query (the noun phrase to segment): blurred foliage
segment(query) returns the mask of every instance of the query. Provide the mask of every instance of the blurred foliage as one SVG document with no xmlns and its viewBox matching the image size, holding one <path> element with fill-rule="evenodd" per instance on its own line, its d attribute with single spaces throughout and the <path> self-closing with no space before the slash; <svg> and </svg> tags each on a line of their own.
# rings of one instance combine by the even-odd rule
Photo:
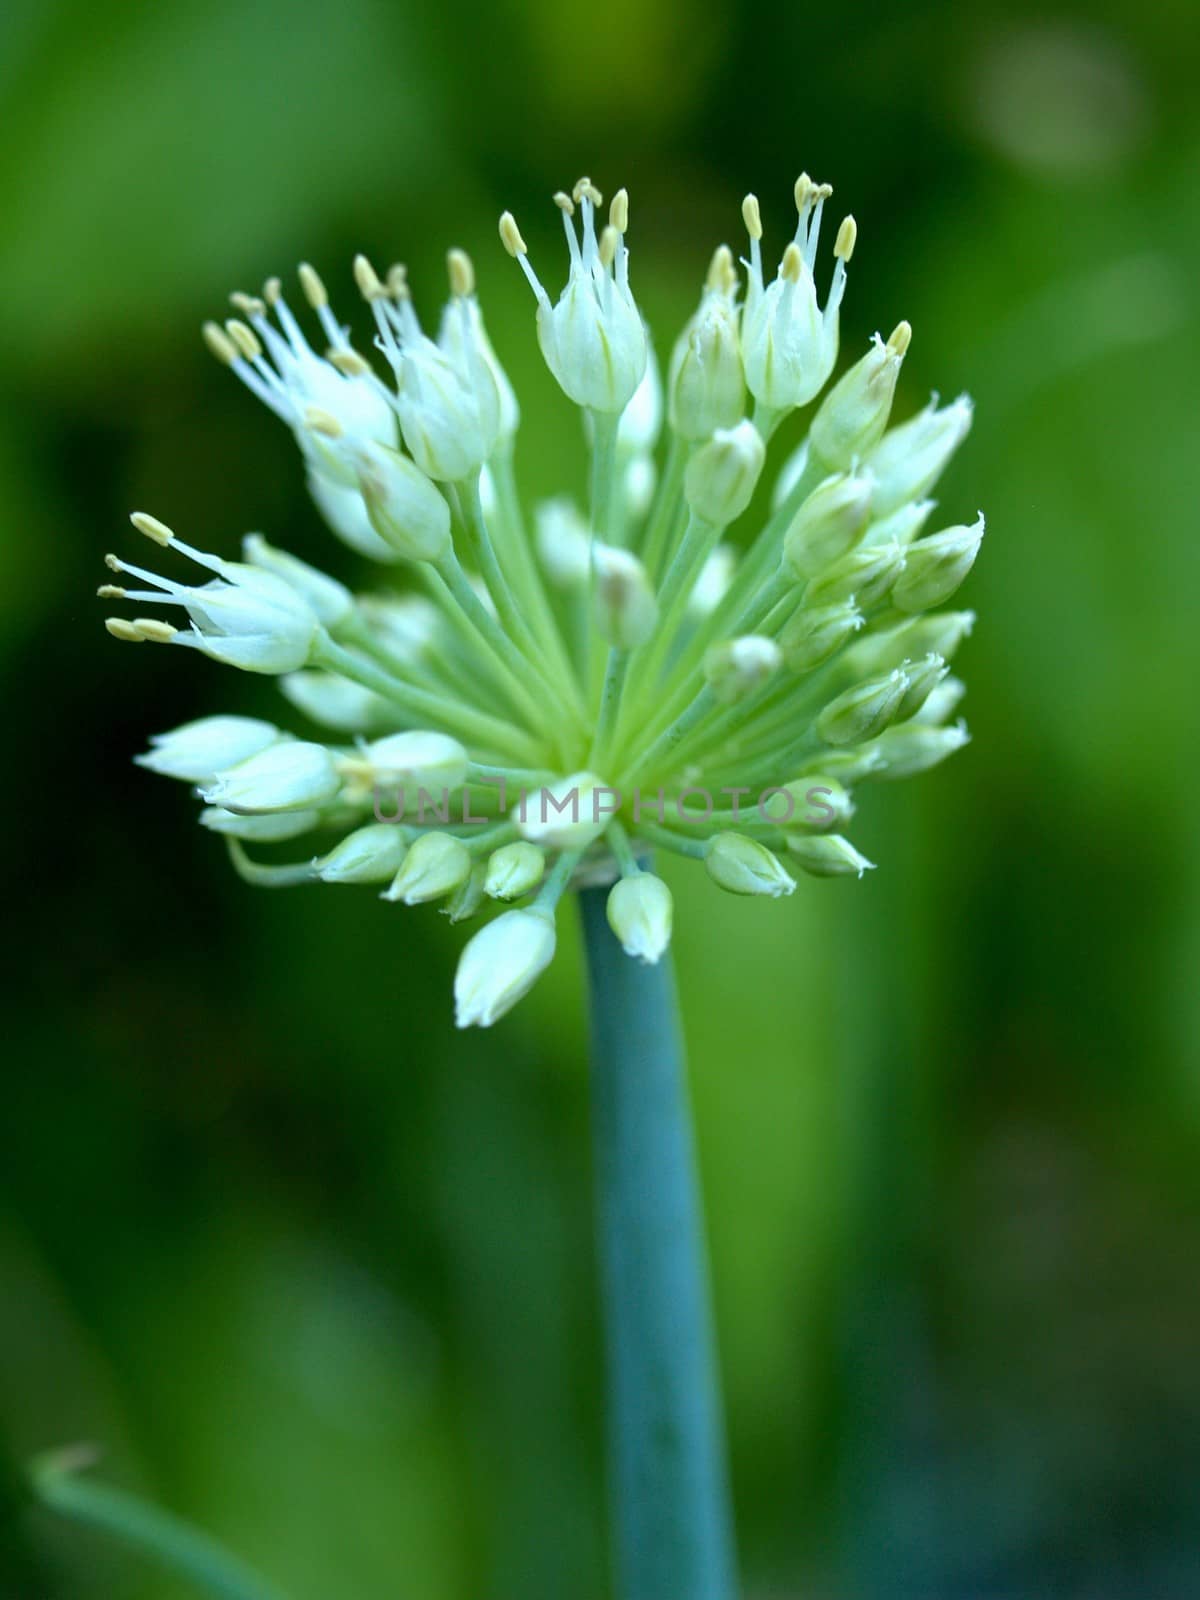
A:
<svg viewBox="0 0 1200 1600">
<path fill-rule="evenodd" d="M 555 234 L 548 192 L 583 169 L 633 191 L 635 284 L 662 339 L 688 311 L 713 241 L 735 236 L 744 187 L 781 219 L 799 166 L 831 179 L 862 225 L 844 326 L 848 353 L 905 314 L 917 328 L 900 407 L 970 387 L 978 424 L 942 494 L 951 518 L 987 509 L 990 535 L 965 597 L 982 619 L 963 656 L 975 742 L 945 770 L 865 803 L 858 840 L 882 869 L 861 886 L 809 883 L 786 906 L 731 905 L 691 873 L 678 876 L 679 938 L 748 1595 L 1186 1595 L 1200 1587 L 1195 1535 L 1200 1464 L 1195 1143 L 1200 1120 L 1196 510 L 1200 139 L 1192 5 L 920 5 L 820 9 L 675 0 L 421 8 L 354 0 L 324 11 L 271 0 L 9 0 L 0 21 L 0 336 L 0 667 L 7 679 L 5 1094 L 0 1133 L 0 1593 L 8 1600 L 183 1600 L 156 1573 L 20 1504 L 18 1462 L 74 1438 L 102 1441 L 108 1473 L 205 1523 L 303 1600 L 599 1597 L 605 1590 L 585 1064 L 576 940 L 529 1002 L 494 1034 L 462 1040 L 450 1028 L 451 937 L 434 911 L 398 914 L 366 892 L 252 892 L 234 881 L 184 794 L 129 765 L 146 736 L 204 711 L 270 705 L 270 689 L 171 654 L 116 649 L 90 594 L 130 506 L 146 505 L 218 549 L 255 524 L 322 561 L 329 556 L 284 433 L 204 356 L 195 329 L 226 293 L 309 257 L 346 296 L 353 249 L 408 257 L 420 302 L 435 305 L 446 244 L 474 250 L 494 338 L 525 404 L 521 480 L 530 496 L 568 487 L 583 458 L 572 417 L 538 362 L 526 289 L 495 245 L 494 216 L 512 204 L 533 247 Z"/>
</svg>

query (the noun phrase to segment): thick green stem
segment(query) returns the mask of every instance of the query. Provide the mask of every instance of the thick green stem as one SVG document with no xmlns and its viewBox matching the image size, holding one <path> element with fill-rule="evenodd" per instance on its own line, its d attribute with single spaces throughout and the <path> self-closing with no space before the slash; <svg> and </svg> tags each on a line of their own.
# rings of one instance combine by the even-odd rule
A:
<svg viewBox="0 0 1200 1600">
<path fill-rule="evenodd" d="M 594 1134 L 601 1282 L 608 1359 L 610 1483 L 614 1523 L 616 1592 L 621 1600 L 733 1600 L 736 1590 L 731 1512 L 696 1168 L 674 985 L 669 961 L 646 967 L 626 957 L 606 922 L 606 889 L 591 888 L 580 894 L 590 980 Z"/>
<path fill-rule="evenodd" d="M 67 1519 L 98 1528 L 156 1561 L 165 1570 L 191 1582 L 198 1591 L 222 1600 L 281 1600 L 280 1592 L 267 1584 L 239 1560 L 222 1549 L 211 1537 L 180 1519 L 124 1491 L 92 1481 L 80 1475 L 56 1455 L 35 1460 L 28 1476 L 36 1498 L 45 1506 Z"/>
</svg>

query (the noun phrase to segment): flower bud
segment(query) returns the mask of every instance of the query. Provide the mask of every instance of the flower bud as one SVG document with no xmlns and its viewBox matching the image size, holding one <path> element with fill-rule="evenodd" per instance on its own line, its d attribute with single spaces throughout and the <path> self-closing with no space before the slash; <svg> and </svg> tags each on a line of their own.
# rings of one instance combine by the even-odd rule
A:
<svg viewBox="0 0 1200 1600">
<path fill-rule="evenodd" d="M 641 643 L 653 632 L 658 616 L 657 600 L 644 567 L 640 560 L 627 551 L 597 541 L 593 548 L 595 579 L 594 596 L 596 621 L 599 632 L 613 647 L 629 650 Z"/>
<path fill-rule="evenodd" d="M 323 745 L 300 740 L 287 740 L 270 746 L 249 758 L 216 773 L 213 779 L 201 788 L 202 797 L 207 804 L 238 812 L 273 812 L 316 807 L 332 799 L 341 788 L 341 778 L 333 756 Z"/>
<path fill-rule="evenodd" d="M 972 404 L 968 397 L 961 396 L 950 405 L 938 411 L 934 403 L 909 421 L 889 430 L 868 456 L 865 465 L 877 480 L 874 507 L 876 516 L 884 516 L 909 501 L 924 497 L 940 476 L 950 458 L 969 430 L 972 419 Z"/>
<path fill-rule="evenodd" d="M 797 886 L 775 855 L 762 844 L 745 835 L 722 831 L 709 840 L 704 858 L 706 867 L 713 880 L 723 888 L 737 894 L 766 896 L 774 898 L 791 894 Z"/>
<path fill-rule="evenodd" d="M 394 715 L 394 708 L 382 697 L 339 675 L 321 671 L 303 671 L 283 675 L 278 683 L 286 699 L 306 716 L 323 726 L 343 732 L 365 733 Z"/>
<path fill-rule="evenodd" d="M 737 563 L 736 551 L 729 544 L 720 544 L 708 557 L 688 598 L 687 611 L 690 617 L 700 619 L 707 617 L 715 610 L 732 583 Z"/>
<path fill-rule="evenodd" d="M 847 671 L 864 677 L 880 673 L 933 652 L 948 661 L 952 659 L 960 644 L 972 632 L 976 613 L 969 611 L 927 613 L 882 631 L 873 631 L 851 647 L 846 656 Z"/>
<path fill-rule="evenodd" d="M 355 453 L 359 486 L 372 526 L 397 555 L 408 561 L 438 561 L 451 547 L 449 504 L 426 475 L 409 459 L 383 445 L 373 444 Z"/>
<path fill-rule="evenodd" d="M 806 764 L 806 771 L 814 775 L 806 780 L 814 784 L 833 781 L 849 786 L 874 776 L 882 768 L 882 759 L 871 743 L 854 746 L 823 750 Z"/>
<path fill-rule="evenodd" d="M 975 524 L 968 526 L 958 525 L 919 540 L 908 548 L 904 572 L 897 581 L 893 594 L 894 604 L 902 610 L 913 612 L 923 611 L 940 604 L 955 592 L 974 564 L 984 532 L 984 519 L 981 512 Z"/>
<path fill-rule="evenodd" d="M 617 434 L 617 449 L 623 458 L 644 458 L 651 455 L 657 443 L 661 427 L 663 406 L 662 387 L 658 364 L 651 343 L 647 337 L 647 357 L 645 369 L 640 383 L 620 416 Z"/>
<path fill-rule="evenodd" d="M 239 814 L 220 807 L 205 807 L 199 814 L 200 824 L 214 833 L 248 842 L 261 843 L 277 842 L 297 837 L 318 827 L 322 820 L 319 811 L 308 810 L 246 815 Z"/>
<path fill-rule="evenodd" d="M 929 498 L 905 504 L 887 515 L 874 519 L 869 523 L 862 542 L 864 546 L 883 545 L 895 542 L 905 548 L 911 544 L 923 528 L 936 504 Z"/>
<path fill-rule="evenodd" d="M 827 478 L 813 490 L 796 512 L 784 536 L 784 559 L 799 577 L 812 578 L 858 543 L 866 525 L 872 502 L 873 485 L 869 477 L 859 474 L 847 474 Z"/>
<path fill-rule="evenodd" d="M 509 910 L 479 930 L 462 950 L 455 978 L 456 1025 L 461 1028 L 472 1026 L 488 1027 L 505 1014 L 526 994 L 552 960 L 557 943 L 553 915 L 537 908 Z"/>
<path fill-rule="evenodd" d="M 848 821 L 855 814 L 850 792 L 835 778 L 827 774 L 816 774 L 796 779 L 770 795 L 760 808 L 766 819 L 775 823 L 789 835 L 792 831 L 825 832 Z"/>
<path fill-rule="evenodd" d="M 765 445 L 756 428 L 748 421 L 742 421 L 732 428 L 716 430 L 710 439 L 696 450 L 687 464 L 684 480 L 684 494 L 689 507 L 697 517 L 715 527 L 727 527 L 748 508 L 765 461 Z"/>
<path fill-rule="evenodd" d="M 637 520 L 643 517 L 651 506 L 657 484 L 657 469 L 652 455 L 636 455 L 628 459 L 621 474 L 621 490 L 626 514 L 630 519 Z"/>
<path fill-rule="evenodd" d="M 861 876 L 875 866 L 845 838 L 838 834 L 808 835 L 798 833 L 788 837 L 788 853 L 803 871 L 817 877 Z"/>
<path fill-rule="evenodd" d="M 673 919 L 673 899 L 667 884 L 654 874 L 641 871 L 619 879 L 608 895 L 606 909 L 609 924 L 626 954 L 646 964 L 656 964 L 667 949 L 671 938 Z"/>
<path fill-rule="evenodd" d="M 286 737 L 272 723 L 253 718 L 236 716 L 210 716 L 184 724 L 164 734 L 151 737 L 151 751 L 134 758 L 136 763 L 156 773 L 196 784 L 210 781 L 218 771 L 233 766 Z"/>
<path fill-rule="evenodd" d="M 512 814 L 524 838 L 545 848 L 563 851 L 586 848 L 603 830 L 611 813 L 601 805 L 602 795 L 611 793 L 598 777 L 588 771 L 580 771 L 564 777 L 552 785 L 527 792 Z"/>
<path fill-rule="evenodd" d="M 343 764 L 356 778 L 369 784 L 403 787 L 414 794 L 422 788 L 435 798 L 440 791 L 449 791 L 461 788 L 467 775 L 469 757 L 463 745 L 451 737 L 436 731 L 412 730 L 387 736 L 366 745 L 358 756 L 346 760 Z"/>
<path fill-rule="evenodd" d="M 289 553 L 270 545 L 261 534 L 248 534 L 243 541 L 243 555 L 248 564 L 270 572 L 293 588 L 309 605 L 324 627 L 333 630 L 353 613 L 355 606 L 353 595 L 344 585 Z"/>
<path fill-rule="evenodd" d="M 396 408 L 405 445 L 419 470 L 434 481 L 455 482 L 476 478 L 497 444 L 500 427 L 500 394 L 492 371 L 482 359 L 474 361 L 469 370 L 460 370 L 437 345 L 421 334 L 394 347 L 382 346 L 396 373 L 398 389 Z"/>
<path fill-rule="evenodd" d="M 905 671 L 897 670 L 855 685 L 829 703 L 817 718 L 816 729 L 821 739 L 828 744 L 843 745 L 871 739 L 895 720 L 909 685 L 909 679 Z"/>
<path fill-rule="evenodd" d="M 905 561 L 904 547 L 896 542 L 886 545 L 861 545 L 834 562 L 810 582 L 805 592 L 805 605 L 828 605 L 852 600 L 861 610 L 872 610 L 885 599 L 903 570 Z"/>
<path fill-rule="evenodd" d="M 445 628 L 445 617 L 432 602 L 423 595 L 409 593 L 397 595 L 361 595 L 358 600 L 359 610 L 391 659 L 411 669 L 425 661 Z"/>
<path fill-rule="evenodd" d="M 561 591 L 576 588 L 587 582 L 589 576 L 591 536 L 589 526 L 569 499 L 557 498 L 537 504 L 534 515 L 538 556 L 542 567 L 553 586 Z"/>
<path fill-rule="evenodd" d="M 476 861 L 468 878 L 452 892 L 442 910 L 452 924 L 468 920 L 476 915 L 485 901 L 485 865 Z"/>
<path fill-rule="evenodd" d="M 322 882 L 355 884 L 385 882 L 394 878 L 403 863 L 411 835 L 407 830 L 394 824 L 376 823 L 359 828 L 344 838 L 317 865 L 317 874 Z"/>
<path fill-rule="evenodd" d="M 468 847 L 459 839 L 443 832 L 429 831 L 418 835 L 407 852 L 389 888 L 383 893 L 382 898 L 395 902 L 400 901 L 409 906 L 425 903 L 451 893 L 470 877 L 472 860 Z"/>
<path fill-rule="evenodd" d="M 886 428 L 901 364 L 911 338 L 911 329 L 907 321 L 899 324 L 885 345 L 877 334 L 867 355 L 849 369 L 825 397 L 813 418 L 808 439 L 815 457 L 830 471 L 847 471 L 880 440 Z"/>
<path fill-rule="evenodd" d="M 709 648 L 704 659 L 704 673 L 707 682 L 718 700 L 725 704 L 733 704 L 743 699 L 766 683 L 783 664 L 783 651 L 774 640 L 763 636 L 748 635 L 735 639 L 721 641 Z"/>
<path fill-rule="evenodd" d="M 933 689 L 916 715 L 915 720 L 922 724 L 934 726 L 945 723 L 958 707 L 966 693 L 966 684 L 956 677 L 946 677 Z"/>
<path fill-rule="evenodd" d="M 535 889 L 542 880 L 545 870 L 545 857 L 542 851 L 528 841 L 522 840 L 503 846 L 491 854 L 487 863 L 483 888 L 488 897 L 505 901 L 515 900 Z"/>
<path fill-rule="evenodd" d="M 493 424 L 500 441 L 510 441 L 518 429 L 520 418 L 519 404 L 512 385 L 496 356 L 486 331 L 477 298 L 472 291 L 462 295 L 455 293 L 444 309 L 438 335 L 439 348 L 460 374 L 472 374 L 480 362 L 486 367 L 496 391 L 498 407 Z M 486 386 L 481 383 L 478 387 L 486 393 Z"/>
<path fill-rule="evenodd" d="M 946 727 L 925 725 L 918 722 L 910 722 L 901 726 L 890 728 L 874 740 L 870 748 L 880 762 L 870 775 L 874 779 L 891 780 L 905 778 L 924 772 L 939 764 L 970 741 L 964 724 Z"/>
<path fill-rule="evenodd" d="M 810 607 L 806 602 L 791 616 L 781 631 L 780 644 L 788 670 L 797 673 L 808 672 L 828 659 L 850 641 L 863 624 L 863 616 L 853 601 L 847 600 L 833 605 Z"/>
<path fill-rule="evenodd" d="M 376 532 L 356 480 L 351 486 L 335 482 L 323 473 L 314 470 L 309 472 L 307 482 L 311 496 L 328 527 L 345 545 L 366 558 L 383 563 L 394 563 L 401 559 L 397 551 Z"/>
<path fill-rule="evenodd" d="M 804 477 L 808 468 L 810 453 L 808 442 L 806 438 L 784 461 L 778 472 L 771 493 L 771 511 L 777 511 L 793 492 Z"/>
<path fill-rule="evenodd" d="M 730 250 L 723 245 L 715 252 L 699 308 L 678 338 L 671 357 L 668 379 L 670 425 L 681 438 L 693 441 L 707 440 L 716 430 L 734 427 L 745 414 L 745 389 L 736 303 L 738 279 Z"/>
<path fill-rule="evenodd" d="M 917 661 L 909 660 L 902 663 L 902 669 L 909 678 L 909 686 L 901 702 L 894 721 L 903 722 L 916 715 L 921 709 L 930 695 L 948 674 L 949 668 L 941 657 L 935 653 L 931 652 Z"/>
</svg>

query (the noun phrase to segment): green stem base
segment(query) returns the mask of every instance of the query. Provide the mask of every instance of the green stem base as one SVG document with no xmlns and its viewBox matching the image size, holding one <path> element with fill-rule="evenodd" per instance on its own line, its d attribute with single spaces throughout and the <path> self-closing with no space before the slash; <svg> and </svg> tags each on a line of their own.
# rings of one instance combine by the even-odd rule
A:
<svg viewBox="0 0 1200 1600">
<path fill-rule="evenodd" d="M 580 893 L 590 983 L 594 1138 L 601 1284 L 608 1358 L 610 1487 L 615 1541 L 616 1591 L 621 1600 L 733 1600 L 736 1590 L 733 1531 L 697 1176 L 673 975 L 669 960 L 647 967 L 626 956 L 608 926 L 605 911 L 607 889 L 593 888 Z"/>
</svg>

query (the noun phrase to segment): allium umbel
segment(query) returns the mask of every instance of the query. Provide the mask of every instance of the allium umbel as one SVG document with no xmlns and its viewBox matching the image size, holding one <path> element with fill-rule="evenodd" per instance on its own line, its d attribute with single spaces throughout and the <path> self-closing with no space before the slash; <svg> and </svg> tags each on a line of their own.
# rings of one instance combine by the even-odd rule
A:
<svg viewBox="0 0 1200 1600">
<path fill-rule="evenodd" d="M 963 724 L 949 725 L 963 691 L 947 664 L 973 621 L 971 612 L 936 612 L 971 570 L 984 519 L 926 534 L 930 490 L 971 424 L 966 397 L 888 427 L 896 382 L 912 333 L 903 321 L 826 390 L 837 360 L 839 311 L 857 235 L 852 217 L 839 226 L 828 272 L 818 245 L 829 188 L 802 176 L 794 187 L 798 222 L 773 279 L 763 278 L 761 209 L 752 195 L 742 205 L 750 245 L 743 296 L 730 248 L 716 250 L 696 312 L 675 344 L 664 387 L 629 279 L 629 197 L 619 190 L 602 221 L 602 196 L 588 178 L 556 197 L 568 243 L 568 281 L 557 301 L 542 287 L 512 214 L 501 217 L 500 238 L 534 290 L 539 346 L 557 383 L 582 412 L 592 458 L 587 506 L 563 499 L 522 512 L 512 469 L 520 408 L 486 333 L 469 259 L 449 253 L 450 297 L 433 339 L 421 329 L 403 267 L 379 276 L 362 256 L 354 264 L 389 380 L 351 342 L 313 268 L 301 267 L 300 286 L 322 334 L 314 346 L 273 279 L 259 296 L 233 295 L 236 318 L 204 328 L 210 350 L 293 431 L 317 508 L 345 545 L 390 569 L 387 596 L 361 596 L 254 534 L 240 563 L 206 555 L 142 512 L 131 520 L 166 562 L 182 555 L 205 572 L 203 582 L 165 576 L 111 555 L 106 597 L 179 607 L 181 627 L 156 618 L 108 619 L 109 632 L 126 641 L 181 644 L 248 671 L 277 675 L 287 701 L 329 734 L 305 740 L 261 719 L 215 715 L 156 738 L 141 764 L 196 786 L 205 826 L 224 835 L 238 870 L 253 883 L 368 883 L 394 904 L 440 899 L 453 922 L 508 905 L 466 944 L 454 988 L 459 1025 L 490 1025 L 524 995 L 554 955 L 556 905 L 574 883 L 614 880 L 608 918 L 631 958 L 657 962 L 671 939 L 671 894 L 646 867 L 653 848 L 700 860 L 719 887 L 769 899 L 794 892 L 793 874 L 860 877 L 871 864 L 839 831 L 852 816 L 854 785 L 926 771 L 967 741 Z M 756 512 L 771 439 L 784 417 L 821 396 L 804 443 L 776 472 L 771 513 Z M 245 848 L 312 833 L 315 843 L 300 861 L 264 863 Z"/>
</svg>

